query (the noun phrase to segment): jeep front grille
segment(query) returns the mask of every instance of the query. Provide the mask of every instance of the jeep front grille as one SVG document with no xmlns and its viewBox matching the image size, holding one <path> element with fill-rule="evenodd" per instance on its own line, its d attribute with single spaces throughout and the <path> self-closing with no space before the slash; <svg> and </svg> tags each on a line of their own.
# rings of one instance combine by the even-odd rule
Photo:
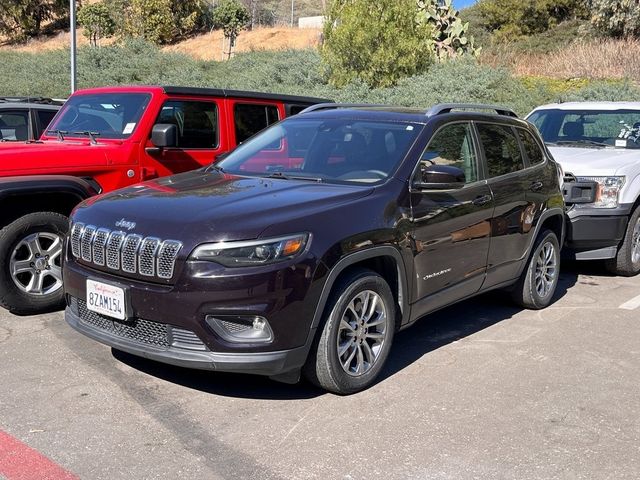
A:
<svg viewBox="0 0 640 480">
<path fill-rule="evenodd" d="M 135 234 L 130 234 L 120 231 L 112 231 L 108 229 L 80 223 L 75 223 L 72 227 L 70 237 L 72 255 L 77 259 L 113 270 L 123 271 L 129 274 L 134 274 L 138 273 L 143 276 L 169 279 L 173 277 L 176 259 L 178 254 L 182 247 L 182 243 L 174 240 L 163 240 L 153 237 L 145 237 Z"/>
</svg>

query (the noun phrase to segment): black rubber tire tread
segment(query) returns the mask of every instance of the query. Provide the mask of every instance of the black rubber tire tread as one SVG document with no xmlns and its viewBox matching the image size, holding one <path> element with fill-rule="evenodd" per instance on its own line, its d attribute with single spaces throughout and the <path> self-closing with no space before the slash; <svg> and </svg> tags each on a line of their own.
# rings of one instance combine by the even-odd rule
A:
<svg viewBox="0 0 640 480">
<path fill-rule="evenodd" d="M 558 240 L 556 235 L 552 230 L 544 229 L 537 237 L 526 265 L 518 281 L 511 291 L 511 296 L 514 302 L 521 307 L 534 310 L 542 309 L 548 306 L 552 300 L 559 281 L 560 261 L 560 249 Z M 557 268 L 558 272 L 553 289 L 546 298 L 541 298 L 535 290 L 535 280 L 534 282 L 536 260 L 542 246 L 547 240 L 551 241 L 555 247 L 557 258 Z"/>
<path fill-rule="evenodd" d="M 318 329 L 317 335 L 303 370 L 304 376 L 313 384 L 336 394 L 345 395 L 363 390 L 371 386 L 384 366 L 392 344 L 396 325 L 396 309 L 394 297 L 388 284 L 380 275 L 371 270 L 359 268 L 347 273 L 334 285 L 326 306 L 323 319 Z M 379 294 L 383 300 L 389 316 L 388 335 L 379 358 L 370 371 L 360 377 L 351 377 L 344 371 L 339 363 L 335 349 L 337 323 L 342 312 L 344 304 L 360 290 L 369 289 Z"/>
<path fill-rule="evenodd" d="M 633 240 L 633 229 L 640 216 L 640 207 L 634 210 L 630 217 L 622 242 L 617 251 L 616 257 L 605 261 L 605 268 L 611 273 L 621 276 L 629 277 L 637 275 L 640 271 L 640 262 L 634 264 L 631 257 L 631 252 Z"/>
<path fill-rule="evenodd" d="M 26 215 L 5 226 L 0 232 L 0 305 L 16 315 L 28 315 L 53 311 L 62 308 L 64 301 L 64 292 L 62 288 L 55 292 L 41 297 L 30 296 L 18 289 L 10 275 L 9 266 L 10 255 L 17 243 L 26 236 L 37 231 L 43 231 L 60 234 L 64 237 L 68 230 L 68 217 L 55 212 L 34 212 Z"/>
</svg>

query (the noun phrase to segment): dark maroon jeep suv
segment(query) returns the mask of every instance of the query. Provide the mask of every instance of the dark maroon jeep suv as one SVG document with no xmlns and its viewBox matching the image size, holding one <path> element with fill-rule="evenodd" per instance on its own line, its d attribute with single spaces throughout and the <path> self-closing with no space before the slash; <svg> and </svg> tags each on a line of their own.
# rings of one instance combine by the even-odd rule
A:
<svg viewBox="0 0 640 480">
<path fill-rule="evenodd" d="M 399 108 L 326 104 L 314 106 L 265 130 L 208 168 L 143 183 L 87 200 L 74 211 L 65 255 L 66 321 L 78 331 L 113 348 L 166 363 L 194 368 L 268 375 L 281 381 L 296 382 L 301 374 L 329 391 L 345 394 L 371 386 L 388 357 L 394 335 L 428 313 L 487 290 L 503 288 L 522 306 L 537 309 L 549 305 L 559 278 L 559 249 L 564 233 L 563 207 L 558 168 L 533 127 L 505 108 L 459 104 L 439 105 L 427 111 Z"/>
</svg>

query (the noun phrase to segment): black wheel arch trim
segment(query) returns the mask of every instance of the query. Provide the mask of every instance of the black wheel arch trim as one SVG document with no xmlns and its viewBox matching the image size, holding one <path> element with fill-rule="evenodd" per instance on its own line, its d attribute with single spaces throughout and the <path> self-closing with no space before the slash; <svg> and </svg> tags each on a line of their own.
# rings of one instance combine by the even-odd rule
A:
<svg viewBox="0 0 640 480">
<path fill-rule="evenodd" d="M 561 235 L 558 241 L 561 249 L 564 244 L 566 233 L 566 218 L 564 209 L 557 207 L 556 207 L 545 210 L 538 220 L 535 230 L 534 235 L 532 236 L 521 265 L 518 275 L 521 275 L 532 253 L 536 240 L 538 237 L 546 220 L 556 216 L 560 218 L 561 231 Z"/>
<path fill-rule="evenodd" d="M 88 181 L 79 177 L 62 175 L 36 175 L 34 176 L 21 176 L 0 178 L 0 200 L 17 195 L 51 193 L 65 193 L 76 196 L 79 202 L 85 199 L 98 194 L 94 186 Z"/>
</svg>

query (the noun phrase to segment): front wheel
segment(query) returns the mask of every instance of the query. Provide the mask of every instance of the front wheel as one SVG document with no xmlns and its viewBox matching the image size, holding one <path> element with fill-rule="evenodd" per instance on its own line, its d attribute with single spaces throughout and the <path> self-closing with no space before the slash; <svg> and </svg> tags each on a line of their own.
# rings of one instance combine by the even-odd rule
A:
<svg viewBox="0 0 640 480">
<path fill-rule="evenodd" d="M 551 302 L 559 280 L 560 256 L 559 242 L 555 233 L 550 230 L 545 230 L 538 235 L 532 252 L 525 268 L 519 280 L 512 291 L 512 298 L 518 305 L 530 309 L 541 309 L 547 307 Z"/>
<path fill-rule="evenodd" d="M 338 282 L 329 301 L 319 337 L 305 365 L 305 375 L 313 383 L 327 390 L 340 394 L 354 393 L 370 386 L 381 371 L 388 356 L 394 336 L 396 310 L 393 295 L 386 281 L 379 275 L 371 270 L 359 269 L 349 273 Z"/>
<path fill-rule="evenodd" d="M 6 226 L 0 232 L 0 305 L 17 315 L 26 315 L 50 311 L 60 308 L 63 303 L 62 273 L 61 266 L 63 250 L 63 241 L 68 229 L 68 218 L 55 212 L 38 212 L 26 215 Z"/>
<path fill-rule="evenodd" d="M 615 257 L 606 261 L 605 264 L 608 271 L 616 275 L 625 276 L 634 276 L 640 272 L 640 208 L 636 208 L 629 220 L 622 243 L 618 249 Z"/>
</svg>

